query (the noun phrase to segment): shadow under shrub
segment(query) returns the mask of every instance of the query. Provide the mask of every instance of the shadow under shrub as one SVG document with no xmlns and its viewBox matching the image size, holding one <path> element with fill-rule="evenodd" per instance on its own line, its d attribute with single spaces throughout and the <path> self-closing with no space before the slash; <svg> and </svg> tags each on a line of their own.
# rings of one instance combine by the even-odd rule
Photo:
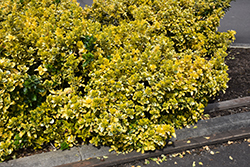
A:
<svg viewBox="0 0 250 167">
<path fill-rule="evenodd" d="M 69 0 L 54 1 L 48 0 L 39 1 L 31 0 L 22 1 L 16 0 L 0 1 L 0 18 L 0 153 L 1 161 L 15 155 L 15 150 L 28 147 L 41 148 L 44 143 L 53 142 L 56 147 L 67 148 L 77 144 L 76 138 L 81 138 L 84 142 L 89 141 L 97 146 L 102 144 L 110 146 L 113 150 L 129 152 L 133 150 L 142 151 L 154 150 L 163 147 L 170 138 L 175 135 L 174 128 L 179 128 L 197 122 L 200 118 L 209 98 L 225 88 L 228 80 L 224 59 L 227 55 L 225 51 L 234 38 L 234 31 L 222 33 L 216 31 L 220 19 L 224 14 L 224 10 L 229 7 L 229 0 L 219 1 L 183 0 L 179 1 L 165 0 L 125 0 L 96 0 L 92 6 L 83 10 L 76 3 Z"/>
</svg>

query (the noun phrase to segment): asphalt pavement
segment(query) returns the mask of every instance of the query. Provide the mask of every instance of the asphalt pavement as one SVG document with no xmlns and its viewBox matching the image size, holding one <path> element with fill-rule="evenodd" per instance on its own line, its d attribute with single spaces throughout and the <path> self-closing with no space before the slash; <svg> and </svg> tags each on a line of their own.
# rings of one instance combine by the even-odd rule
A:
<svg viewBox="0 0 250 167">
<path fill-rule="evenodd" d="M 248 44 L 250 44 L 250 0 L 236 0 L 231 2 L 231 8 L 227 12 L 225 15 L 223 19 L 221 19 L 220 26 L 218 29 L 219 31 L 224 32 L 228 30 L 235 30 L 236 32 L 236 40 L 235 40 L 233 45 Z"/>
<path fill-rule="evenodd" d="M 77 2 L 81 4 L 79 5 L 84 8 L 86 5 L 91 6 L 93 4 L 93 0 L 77 0 Z"/>
<path fill-rule="evenodd" d="M 207 146 L 201 149 L 193 149 L 185 151 L 184 154 L 181 151 L 180 154 L 173 154 L 155 157 L 154 161 L 150 158 L 125 164 L 114 166 L 112 167 L 139 167 L 137 166 L 144 167 L 250 167 L 249 161 L 250 157 L 250 142 L 242 140 L 244 141 L 237 142 L 229 141 L 224 144 L 216 145 L 211 147 Z M 165 160 L 161 163 L 159 160 Z M 166 160 L 162 158 L 165 156 Z M 229 145 L 228 143 L 234 143 Z M 158 163 L 157 162 L 158 157 L 159 157 Z"/>
</svg>

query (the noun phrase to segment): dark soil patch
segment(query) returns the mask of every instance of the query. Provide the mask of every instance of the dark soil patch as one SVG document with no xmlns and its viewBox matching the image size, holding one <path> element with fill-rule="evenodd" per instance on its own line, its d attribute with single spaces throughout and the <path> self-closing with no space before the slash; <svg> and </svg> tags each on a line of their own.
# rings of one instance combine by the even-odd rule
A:
<svg viewBox="0 0 250 167">
<path fill-rule="evenodd" d="M 228 88 L 227 88 L 225 93 L 220 92 L 219 95 L 212 99 L 211 99 L 210 103 L 214 103 L 218 102 L 223 101 L 250 96 L 250 49 L 240 49 L 232 48 L 227 50 L 229 54 L 226 58 L 225 62 L 228 66 L 229 69 L 228 72 L 230 80 L 228 83 Z M 237 114 L 235 113 L 249 112 L 250 110 L 250 104 L 247 106 L 239 107 L 221 111 L 210 113 L 210 118 L 228 115 Z"/>
<path fill-rule="evenodd" d="M 224 95 L 222 92 L 216 97 L 215 98 L 214 102 L 218 101 L 222 101 L 249 96 L 250 94 L 250 49 L 234 49 L 232 48 L 227 50 L 229 54 L 226 58 L 225 62 L 228 66 L 229 69 L 228 72 L 230 80 L 228 83 L 228 89 L 227 87 L 226 92 Z"/>
</svg>

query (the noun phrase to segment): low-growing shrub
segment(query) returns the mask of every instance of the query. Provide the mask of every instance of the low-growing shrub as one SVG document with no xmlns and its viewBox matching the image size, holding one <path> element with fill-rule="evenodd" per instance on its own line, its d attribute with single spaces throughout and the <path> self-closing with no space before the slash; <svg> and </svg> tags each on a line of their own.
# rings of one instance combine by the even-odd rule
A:
<svg viewBox="0 0 250 167">
<path fill-rule="evenodd" d="M 129 0 L 97 0 L 92 6 L 84 10 L 84 18 L 102 24 L 102 31 L 96 35 L 98 44 L 102 51 L 98 59 L 94 63 L 95 69 L 90 74 L 90 83 L 85 87 L 89 97 L 93 100 L 91 112 L 95 114 L 95 118 L 98 123 L 93 126 L 93 130 L 97 135 L 90 140 L 97 145 L 100 141 L 116 150 L 130 151 L 134 149 L 141 151 L 153 150 L 164 146 L 166 142 L 174 133 L 173 128 L 179 128 L 196 122 L 201 118 L 203 110 L 211 96 L 215 95 L 220 91 L 226 89 L 228 80 L 227 67 L 224 63 L 224 58 L 228 55 L 225 51 L 234 38 L 234 30 L 222 33 L 217 31 L 221 17 L 225 14 L 224 10 L 228 9 L 230 0 L 226 1 L 200 0 Z"/>
<path fill-rule="evenodd" d="M 100 0 L 95 1 L 92 7 L 82 10 L 75 1 L 67 0 L 24 0 L 8 0 L 0 2 L 0 65 L 0 157 L 1 161 L 16 155 L 15 150 L 29 147 L 36 148 L 41 148 L 43 144 L 53 142 L 57 148 L 66 149 L 78 143 L 76 138 L 80 138 L 85 142 L 90 142 L 97 146 L 104 144 L 110 146 L 112 150 L 129 152 L 133 150 L 142 151 L 154 150 L 163 147 L 170 138 L 175 135 L 174 128 L 180 128 L 198 121 L 210 97 L 225 89 L 228 79 L 224 62 L 227 47 L 234 38 L 234 32 L 230 31 L 222 33 L 216 31 L 220 18 L 225 14 L 224 9 L 228 8 L 230 0 L 213 1 L 191 0 Z"/>
<path fill-rule="evenodd" d="M 39 148 L 45 143 L 53 141 L 57 147 L 65 147 L 65 143 L 72 145 L 75 135 L 70 129 L 77 121 L 79 117 L 75 113 L 81 111 L 84 105 L 84 86 L 89 80 L 88 74 L 91 69 L 91 63 L 94 59 L 95 45 L 96 38 L 92 35 L 99 24 L 85 20 L 82 16 L 82 8 L 77 5 L 76 1 L 64 0 L 27 0 L 23 1 L 17 0 L 0 1 L 0 104 L 0 159 L 3 160 L 13 153 L 14 150 L 30 147 Z M 67 120 L 70 114 L 72 120 Z"/>
</svg>

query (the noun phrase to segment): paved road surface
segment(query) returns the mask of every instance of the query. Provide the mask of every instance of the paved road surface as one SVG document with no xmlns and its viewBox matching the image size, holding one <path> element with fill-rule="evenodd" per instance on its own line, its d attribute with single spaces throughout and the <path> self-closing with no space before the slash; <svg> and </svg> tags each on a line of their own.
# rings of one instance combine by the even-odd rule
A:
<svg viewBox="0 0 250 167">
<path fill-rule="evenodd" d="M 236 39 L 234 43 L 246 43 L 250 44 L 250 0 L 237 0 L 231 2 L 231 6 L 230 10 L 229 10 L 221 21 L 221 25 L 218 30 L 223 32 L 229 30 L 234 30 L 237 32 L 236 37 Z"/>
<path fill-rule="evenodd" d="M 195 167 L 249 167 L 250 165 L 250 143 L 246 142 L 244 142 L 240 144 L 233 144 L 228 146 L 224 146 L 222 145 L 208 151 L 198 152 L 196 153 L 186 154 L 183 158 L 177 157 L 171 159 L 167 158 L 167 161 L 161 162 L 159 166 L 155 161 L 150 161 L 150 164 L 145 165 L 145 160 L 141 161 L 138 161 L 134 163 L 128 163 L 123 165 L 117 166 L 115 167 L 139 167 L 137 166 L 146 167 L 193 167 L 194 161 L 195 163 Z M 199 162 L 202 162 L 203 165 L 200 165 Z M 211 154 L 211 150 L 215 154 Z"/>
<path fill-rule="evenodd" d="M 91 6 L 93 2 L 93 0 L 77 0 L 77 2 L 79 2 L 81 7 L 85 7 L 86 5 Z"/>
</svg>

